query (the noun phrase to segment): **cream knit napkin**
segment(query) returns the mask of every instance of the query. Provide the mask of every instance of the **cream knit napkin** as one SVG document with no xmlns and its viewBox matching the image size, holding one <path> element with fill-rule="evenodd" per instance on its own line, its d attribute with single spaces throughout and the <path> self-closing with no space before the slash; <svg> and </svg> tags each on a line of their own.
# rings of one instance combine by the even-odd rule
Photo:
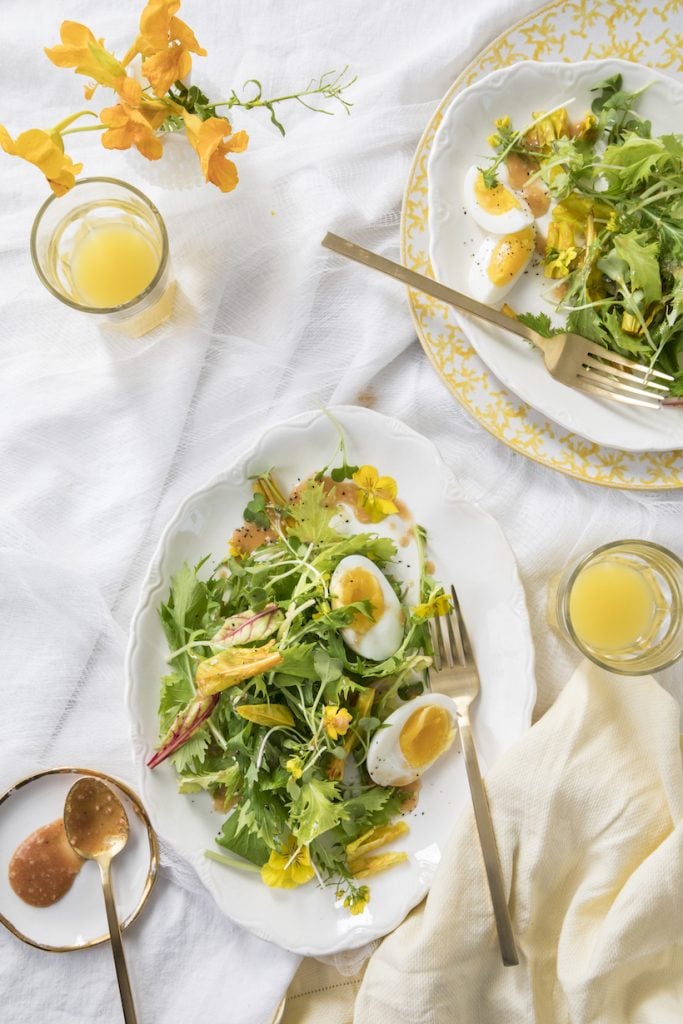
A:
<svg viewBox="0 0 683 1024">
<path fill-rule="evenodd" d="M 683 769 L 681 761 L 679 705 L 651 678 L 619 678 L 584 662 L 542 720 L 499 760 L 486 781 L 520 956 L 520 967 L 504 968 L 501 964 L 473 817 L 470 813 L 455 830 L 427 900 L 382 944 L 369 963 L 352 1011 L 353 986 L 320 976 L 317 994 L 305 995 L 294 984 L 285 1020 L 305 1024 L 441 1024 L 675 1024 L 683 1020 Z M 309 966 L 308 989 L 317 988 Z M 326 1013 L 325 997 L 334 1011 Z"/>
</svg>

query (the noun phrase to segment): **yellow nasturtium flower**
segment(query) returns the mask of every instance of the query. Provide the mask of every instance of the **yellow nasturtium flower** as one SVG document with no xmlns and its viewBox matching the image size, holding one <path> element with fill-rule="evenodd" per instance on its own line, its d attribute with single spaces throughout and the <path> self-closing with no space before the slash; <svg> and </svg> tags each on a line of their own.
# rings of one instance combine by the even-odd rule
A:
<svg viewBox="0 0 683 1024">
<path fill-rule="evenodd" d="M 360 505 L 368 514 L 372 522 L 379 522 L 387 516 L 399 512 L 398 507 L 394 500 L 397 494 L 397 484 L 393 478 L 386 476 L 379 476 L 376 467 L 363 464 L 351 478 L 358 488 Z"/>
<path fill-rule="evenodd" d="M 289 759 L 285 764 L 286 769 L 292 777 L 292 778 L 296 780 L 302 777 L 303 773 L 303 762 L 301 758 L 294 756 Z"/>
<path fill-rule="evenodd" d="M 446 594 L 442 592 L 430 597 L 428 601 L 417 605 L 413 608 L 413 615 L 419 619 L 425 619 L 448 614 L 452 609 L 451 598 Z"/>
<path fill-rule="evenodd" d="M 333 740 L 337 740 L 340 736 L 344 736 L 347 732 L 353 717 L 346 708 L 341 708 L 337 706 L 326 706 L 323 713 L 323 722 L 326 734 Z"/>
<path fill-rule="evenodd" d="M 310 881 L 314 876 L 315 872 L 312 864 L 308 846 L 303 846 L 298 850 L 293 840 L 283 852 L 271 851 L 268 861 L 261 867 L 261 876 L 264 883 L 270 887 L 290 889 L 295 888 Z"/>
<path fill-rule="evenodd" d="M 237 168 L 226 154 L 243 152 L 248 146 L 248 135 L 244 130 L 231 134 L 231 125 L 225 118 L 213 117 L 203 121 L 196 115 L 183 111 L 188 140 L 199 156 L 201 169 L 206 181 L 214 184 L 223 192 L 228 192 L 234 189 L 238 182 Z"/>
<path fill-rule="evenodd" d="M 98 84 L 112 88 L 127 102 L 135 105 L 139 102 L 142 90 L 139 83 L 127 75 L 124 65 L 111 53 L 104 48 L 103 40 L 97 40 L 90 29 L 78 22 L 64 21 L 60 28 L 61 45 L 45 49 L 45 53 L 52 62 L 59 67 L 74 68 L 76 73 L 85 75 L 94 80 L 93 84 L 85 88 L 86 98 L 91 98 Z"/>
<path fill-rule="evenodd" d="M 139 107 L 134 107 L 122 102 L 112 107 L 101 110 L 100 119 L 107 129 L 102 136 L 102 143 L 105 148 L 123 150 L 135 145 L 141 154 L 150 160 L 160 159 L 163 152 L 163 147 L 155 131 L 166 118 L 168 111 L 165 105 L 148 102 L 142 102 Z"/>
<path fill-rule="evenodd" d="M 343 902 L 344 907 L 350 910 L 350 913 L 354 916 L 362 914 L 370 899 L 370 890 L 368 886 L 360 886 L 357 890 L 346 896 Z"/>
<path fill-rule="evenodd" d="M 192 65 L 191 52 L 204 57 L 207 51 L 201 47 L 189 26 L 175 15 L 180 6 L 180 0 L 149 0 L 141 15 L 140 32 L 133 49 L 127 56 L 126 61 L 135 52 L 141 53 L 144 58 L 141 71 L 150 82 L 157 96 L 164 96 L 175 81 L 184 79 L 190 73 Z"/>
<path fill-rule="evenodd" d="M 22 133 L 13 140 L 5 128 L 0 124 L 0 145 L 5 152 L 19 157 L 33 164 L 41 170 L 55 195 L 60 196 L 66 193 L 75 184 L 75 177 L 82 169 L 82 163 L 75 164 L 64 152 L 61 137 L 38 129 L 31 129 Z"/>
</svg>

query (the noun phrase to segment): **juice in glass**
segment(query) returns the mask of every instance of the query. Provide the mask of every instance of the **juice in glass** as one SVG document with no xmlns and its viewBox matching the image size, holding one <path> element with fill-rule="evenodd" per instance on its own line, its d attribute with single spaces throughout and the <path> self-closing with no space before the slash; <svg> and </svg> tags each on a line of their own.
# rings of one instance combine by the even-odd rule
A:
<svg viewBox="0 0 683 1024">
<path fill-rule="evenodd" d="M 158 210 L 142 192 L 126 183 L 106 178 L 82 178 L 64 197 L 51 197 L 39 211 L 32 232 L 31 249 L 34 265 L 43 284 L 64 303 L 85 312 L 102 315 L 106 322 L 132 336 L 138 336 L 150 330 L 168 317 L 172 311 L 174 286 L 169 280 L 168 241 L 165 226 Z"/>
<path fill-rule="evenodd" d="M 683 564 L 676 554 L 648 541 L 626 540 L 603 546 L 553 579 L 549 589 L 548 617 L 550 625 L 572 642 L 590 659 L 613 671 L 625 674 L 641 674 L 663 668 L 677 660 L 683 652 Z"/>
</svg>

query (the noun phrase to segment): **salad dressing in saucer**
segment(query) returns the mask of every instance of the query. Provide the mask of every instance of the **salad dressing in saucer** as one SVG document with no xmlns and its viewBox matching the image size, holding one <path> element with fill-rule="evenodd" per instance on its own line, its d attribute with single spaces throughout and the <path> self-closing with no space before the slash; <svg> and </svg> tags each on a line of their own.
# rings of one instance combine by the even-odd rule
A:
<svg viewBox="0 0 683 1024">
<path fill-rule="evenodd" d="M 17 896 L 32 906 L 44 908 L 53 905 L 69 891 L 84 862 L 82 858 L 73 850 L 66 836 L 63 820 L 60 818 L 34 831 L 20 844 L 11 859 L 8 872 L 10 885 Z"/>
</svg>

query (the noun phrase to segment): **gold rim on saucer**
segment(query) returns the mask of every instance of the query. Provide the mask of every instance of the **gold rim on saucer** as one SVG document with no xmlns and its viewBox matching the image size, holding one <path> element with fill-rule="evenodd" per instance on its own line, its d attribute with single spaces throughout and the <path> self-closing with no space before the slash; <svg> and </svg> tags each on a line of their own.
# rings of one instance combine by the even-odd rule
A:
<svg viewBox="0 0 683 1024">
<path fill-rule="evenodd" d="M 147 814 L 137 794 L 126 784 L 117 778 L 96 770 L 77 767 L 59 767 L 41 771 L 25 777 L 15 783 L 0 796 L 0 806 L 18 790 L 43 777 L 64 774 L 71 774 L 95 777 L 113 785 L 129 799 L 140 821 L 144 824 L 148 839 L 150 859 L 144 887 L 136 907 L 121 925 L 121 930 L 125 929 L 137 919 L 149 896 L 158 875 L 159 859 L 158 841 Z M 30 946 L 50 952 L 60 953 L 83 950 L 110 941 L 109 932 L 78 945 L 53 946 L 38 942 L 21 933 L 0 910 L 0 922 L 17 938 Z"/>
<path fill-rule="evenodd" d="M 427 160 L 444 111 L 456 94 L 493 70 L 526 60 L 546 61 L 575 61 L 615 57 L 651 66 L 675 76 L 680 56 L 676 43 L 673 4 L 650 1 L 626 6 L 617 0 L 607 0 L 602 4 L 587 5 L 581 0 L 553 0 L 507 28 L 475 56 L 449 88 L 428 123 L 419 142 L 407 178 L 401 213 L 401 261 L 409 268 L 432 276 L 428 253 L 427 203 L 428 199 Z M 446 319 L 447 306 L 408 288 L 409 304 L 415 330 L 425 353 L 444 385 L 469 414 L 494 437 L 530 460 L 584 482 L 626 490 L 664 491 L 683 487 L 683 451 L 630 452 L 604 447 L 584 439 L 535 412 L 497 381 L 476 354 L 459 327 Z M 647 30 L 642 29 L 643 19 L 647 19 Z"/>
</svg>

